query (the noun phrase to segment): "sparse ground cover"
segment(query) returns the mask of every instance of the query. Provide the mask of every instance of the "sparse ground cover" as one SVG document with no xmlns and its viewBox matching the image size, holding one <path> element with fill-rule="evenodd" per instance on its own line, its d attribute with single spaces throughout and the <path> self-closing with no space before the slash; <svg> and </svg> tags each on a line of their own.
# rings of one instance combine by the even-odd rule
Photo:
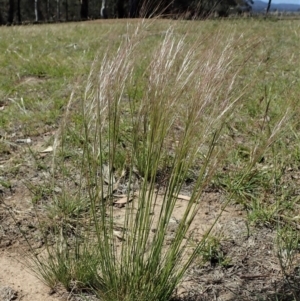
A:
<svg viewBox="0 0 300 301">
<path fill-rule="evenodd" d="M 298 241 L 299 215 L 299 114 L 298 103 L 300 92 L 300 25 L 296 20 L 268 21 L 259 20 L 199 21 L 136 20 L 132 21 L 113 21 L 0 28 L 0 126 L 0 187 L 1 191 L 0 242 L 2 261 L 10 254 L 24 252 L 35 262 L 38 274 L 51 288 L 55 298 L 78 298 L 81 293 L 87 294 L 87 298 L 122 300 L 164 300 L 171 294 L 174 298 L 193 300 L 299 300 L 299 245 Z M 190 255 L 193 259 L 177 289 L 172 293 L 180 269 L 172 271 L 175 262 L 183 267 Z M 0 273 L 0 286 L 13 286 L 13 282 Z M 24 298 L 16 286 L 7 298 Z M 223 211 L 213 230 L 208 229 Z M 184 212 L 195 212 L 192 220 Z M 191 224 L 189 232 L 181 225 Z M 18 260 L 25 260 L 21 255 L 15 255 Z M 141 262 L 133 262 L 139 255 Z"/>
</svg>

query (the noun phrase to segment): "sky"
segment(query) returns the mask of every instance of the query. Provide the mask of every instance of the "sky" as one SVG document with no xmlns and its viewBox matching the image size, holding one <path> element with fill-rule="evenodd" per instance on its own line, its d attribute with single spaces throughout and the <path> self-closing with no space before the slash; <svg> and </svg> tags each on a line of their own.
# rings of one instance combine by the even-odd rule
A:
<svg viewBox="0 0 300 301">
<path fill-rule="evenodd" d="M 299 4 L 300 6 L 300 0 L 272 0 L 272 3 L 276 4 L 281 3 L 286 4 L 284 3 L 295 4 Z M 266 0 L 261 0 L 264 2 L 269 2 Z"/>
</svg>

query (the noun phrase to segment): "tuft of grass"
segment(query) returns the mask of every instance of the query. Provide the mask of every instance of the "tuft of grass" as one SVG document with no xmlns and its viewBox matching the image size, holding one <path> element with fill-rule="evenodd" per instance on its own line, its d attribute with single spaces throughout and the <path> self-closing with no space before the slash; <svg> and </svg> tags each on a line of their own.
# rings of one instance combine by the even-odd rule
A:
<svg viewBox="0 0 300 301">
<path fill-rule="evenodd" d="M 48 238 L 47 250 L 48 258 L 34 257 L 38 274 L 51 286 L 61 283 L 68 289 L 91 289 L 103 300 L 169 300 L 187 270 L 202 249 L 215 248 L 215 244 L 208 243 L 209 230 L 194 248 L 188 247 L 193 235 L 191 226 L 196 215 L 201 208 L 201 194 L 210 182 L 219 165 L 219 161 L 224 159 L 224 151 L 220 147 L 225 123 L 238 103 L 241 94 L 236 93 L 236 79 L 240 69 L 232 68 L 235 58 L 234 46 L 237 42 L 229 37 L 221 50 L 215 46 L 220 35 L 211 39 L 205 51 L 198 51 L 196 43 L 187 49 L 184 37 L 177 38 L 173 29 L 169 28 L 151 56 L 140 62 L 136 61 L 141 43 L 139 25 L 133 34 L 129 35 L 113 54 L 108 52 L 100 60 L 96 57 L 93 63 L 82 102 L 78 106 L 82 128 L 71 136 L 68 122 L 71 107 L 75 104 L 71 96 L 58 136 L 54 143 L 55 147 L 53 169 L 63 175 L 63 195 L 56 202 L 61 213 L 58 218 L 59 222 L 54 228 L 51 239 L 52 246 Z M 169 224 L 180 192 L 196 162 L 199 167 L 187 205 L 184 210 L 171 244 L 166 241 Z M 281 120 L 264 142 L 255 144 L 248 168 L 233 185 L 235 191 L 247 191 L 245 184 L 249 182 L 255 166 L 263 153 L 271 144 L 281 124 Z M 114 207 L 114 195 L 122 182 L 126 187 L 124 221 L 116 228 L 116 219 L 120 214 Z M 81 142 L 77 155 L 66 158 L 66 153 L 74 141 L 70 136 Z M 74 220 L 69 220 L 84 202 L 89 211 L 84 220 L 76 213 Z M 76 186 L 71 186 L 72 171 L 80 176 Z M 141 73 L 141 65 L 147 67 Z"/>
<path fill-rule="evenodd" d="M 230 258 L 228 258 L 222 249 L 221 241 L 225 239 L 222 236 L 222 231 L 221 234 L 215 235 L 212 234 L 206 239 L 202 249 L 199 254 L 203 263 L 210 262 L 211 266 L 213 266 L 220 265 L 225 267 L 230 265 Z"/>
</svg>

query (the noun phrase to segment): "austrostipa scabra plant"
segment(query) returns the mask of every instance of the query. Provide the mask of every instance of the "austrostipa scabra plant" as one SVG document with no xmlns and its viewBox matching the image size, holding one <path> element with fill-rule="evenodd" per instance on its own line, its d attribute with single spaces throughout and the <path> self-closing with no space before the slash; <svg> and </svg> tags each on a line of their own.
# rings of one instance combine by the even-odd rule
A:
<svg viewBox="0 0 300 301">
<path fill-rule="evenodd" d="M 180 37 L 170 28 L 161 36 L 154 51 L 148 56 L 142 55 L 143 25 L 132 33 L 127 35 L 115 51 L 108 52 L 94 61 L 82 100 L 78 106 L 82 129 L 76 134 L 64 124 L 60 133 L 61 151 L 57 150 L 55 163 L 66 175 L 61 200 L 69 204 L 70 200 L 85 205 L 81 213 L 65 211 L 61 220 L 55 226 L 53 245 L 48 248 L 49 257 L 37 262 L 43 278 L 50 283 L 60 282 L 69 289 L 90 289 L 103 300 L 162 300 L 169 300 L 178 284 L 200 250 L 209 232 L 203 238 L 197 246 L 190 247 L 189 240 L 193 237 L 192 223 L 201 206 L 201 197 L 204 189 L 209 183 L 220 159 L 219 142 L 224 122 L 237 104 L 241 93 L 236 93 L 235 81 L 238 70 L 232 67 L 236 55 L 231 43 L 237 43 L 232 39 L 222 37 L 222 47 L 217 47 L 222 33 L 206 41 L 204 48 L 195 43 L 186 47 L 186 37 Z M 168 229 L 174 210 L 188 174 L 197 164 L 197 174 L 171 242 L 167 239 Z M 69 161 L 66 153 L 72 144 L 71 137 L 76 137 L 78 144 L 73 155 L 74 160 Z M 70 177 L 76 178 L 76 185 L 72 185 Z M 72 164 L 78 164 L 75 170 Z"/>
</svg>

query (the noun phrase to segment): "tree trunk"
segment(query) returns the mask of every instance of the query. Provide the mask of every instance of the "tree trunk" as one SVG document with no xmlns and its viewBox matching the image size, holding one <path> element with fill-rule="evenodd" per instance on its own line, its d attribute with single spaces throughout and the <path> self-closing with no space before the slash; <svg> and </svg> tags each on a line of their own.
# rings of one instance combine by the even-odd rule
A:
<svg viewBox="0 0 300 301">
<path fill-rule="evenodd" d="M 14 15 L 14 0 L 9 0 L 9 4 L 8 13 L 7 22 L 8 24 L 12 24 L 13 23 Z"/>
<path fill-rule="evenodd" d="M 123 18 L 125 17 L 124 6 L 124 0 L 118 0 L 117 3 L 117 17 L 119 18 Z"/>
<path fill-rule="evenodd" d="M 139 1 L 140 0 L 130 0 L 129 3 L 129 16 L 130 18 L 134 18 L 138 17 L 139 13 L 138 7 Z"/>
<path fill-rule="evenodd" d="M 21 13 L 20 0 L 18 0 L 17 3 L 17 11 L 18 23 L 21 24 Z"/>
<path fill-rule="evenodd" d="M 35 22 L 38 22 L 39 21 L 38 10 L 38 0 L 35 0 L 34 3 L 35 18 Z"/>
<path fill-rule="evenodd" d="M 56 17 L 57 21 L 60 20 L 60 0 L 57 0 L 57 16 Z"/>
<path fill-rule="evenodd" d="M 48 22 L 50 19 L 50 6 L 49 8 L 50 3 L 48 2 L 51 0 L 47 0 L 46 5 L 46 17 Z"/>
<path fill-rule="evenodd" d="M 266 11 L 266 14 L 268 14 L 270 9 L 272 0 L 269 0 L 268 3 Z"/>
<path fill-rule="evenodd" d="M 108 18 L 107 13 L 106 0 L 102 0 L 101 6 L 100 15 L 102 19 L 106 19 Z"/>
<path fill-rule="evenodd" d="M 87 20 L 88 18 L 88 0 L 81 0 L 81 9 L 80 13 L 82 21 L 83 20 Z"/>
<path fill-rule="evenodd" d="M 68 0 L 65 0 L 65 16 L 67 22 L 68 20 Z"/>
</svg>

